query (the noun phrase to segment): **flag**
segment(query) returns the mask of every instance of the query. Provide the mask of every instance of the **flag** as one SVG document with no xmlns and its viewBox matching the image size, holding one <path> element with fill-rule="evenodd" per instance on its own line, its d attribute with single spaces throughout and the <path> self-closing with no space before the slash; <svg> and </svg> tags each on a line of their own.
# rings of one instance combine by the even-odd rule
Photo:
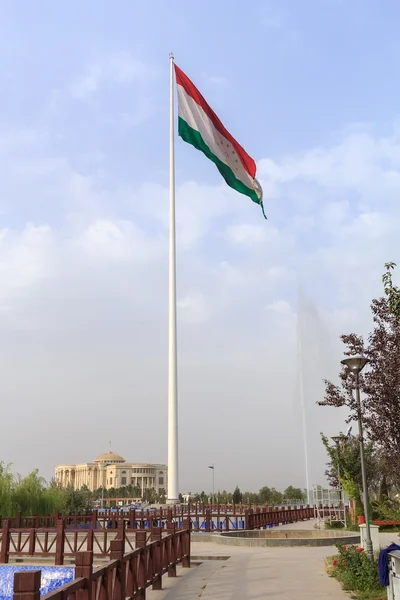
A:
<svg viewBox="0 0 400 600">
<path fill-rule="evenodd" d="M 177 87 L 178 103 L 178 134 L 186 142 L 192 145 L 213 162 L 228 185 L 237 191 L 250 197 L 253 201 L 261 206 L 265 218 L 262 189 L 256 178 L 256 163 L 226 129 L 220 120 L 191 81 L 178 66 L 174 64 Z"/>
</svg>

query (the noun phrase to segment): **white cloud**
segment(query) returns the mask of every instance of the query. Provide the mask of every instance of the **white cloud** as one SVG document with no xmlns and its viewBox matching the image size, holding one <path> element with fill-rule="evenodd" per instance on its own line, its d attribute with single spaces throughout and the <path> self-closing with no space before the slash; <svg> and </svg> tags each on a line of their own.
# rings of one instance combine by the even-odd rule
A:
<svg viewBox="0 0 400 600">
<path fill-rule="evenodd" d="M 177 305 L 179 312 L 184 323 L 197 324 L 203 323 L 208 320 L 209 310 L 204 294 L 200 293 L 191 293 L 178 300 Z"/>
<path fill-rule="evenodd" d="M 253 247 L 257 244 L 264 243 L 273 237 L 278 233 L 276 229 L 268 227 L 264 224 L 260 225 L 239 224 L 228 228 L 227 233 L 228 239 L 237 244 L 244 245 L 250 245 Z"/>
<path fill-rule="evenodd" d="M 99 91 L 102 86 L 108 83 L 121 84 L 119 85 L 129 84 L 135 81 L 146 79 L 148 81 L 153 79 L 157 76 L 155 70 L 150 66 L 135 58 L 127 52 L 118 52 L 98 59 L 88 64 L 83 74 L 69 84 L 69 92 L 73 98 L 80 100 L 87 99 Z"/>
<path fill-rule="evenodd" d="M 51 276 L 54 272 L 54 257 L 55 241 L 52 229 L 48 225 L 36 226 L 28 224 L 19 232 L 4 229 L 0 231 L 0 295 L 10 300 L 16 291 L 33 285 L 43 278 Z"/>
<path fill-rule="evenodd" d="M 280 315 L 291 315 L 292 313 L 292 309 L 289 303 L 285 300 L 276 300 L 267 305 L 266 309 L 269 311 L 276 313 Z"/>
<path fill-rule="evenodd" d="M 156 239 L 152 240 L 148 234 L 130 221 L 103 219 L 97 219 L 86 228 L 75 242 L 80 250 L 84 252 L 90 258 L 103 261 L 109 259 L 115 261 L 145 261 L 154 256 L 159 248 L 159 244 Z"/>
</svg>

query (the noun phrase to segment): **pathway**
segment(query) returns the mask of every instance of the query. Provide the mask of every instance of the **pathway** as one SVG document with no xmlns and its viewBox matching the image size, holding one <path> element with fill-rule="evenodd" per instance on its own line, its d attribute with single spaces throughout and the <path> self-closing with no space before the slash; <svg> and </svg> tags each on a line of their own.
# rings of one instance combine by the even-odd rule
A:
<svg viewBox="0 0 400 600">
<path fill-rule="evenodd" d="M 350 597 L 342 591 L 337 581 L 327 576 L 325 569 L 325 558 L 336 553 L 336 547 L 300 547 L 286 548 L 272 547 L 254 548 L 221 546 L 206 542 L 194 542 L 191 550 L 193 559 L 203 560 L 202 564 L 189 570 L 179 569 L 177 579 L 163 578 L 164 590 L 156 592 L 150 591 L 147 596 L 148 600 L 304 600 L 344 600 Z M 307 521 L 282 527 L 286 529 L 313 529 L 314 521 Z M 388 534 L 380 534 L 382 544 L 388 544 L 393 541 L 400 543 L 398 533 Z"/>
<path fill-rule="evenodd" d="M 327 576 L 325 570 L 325 559 L 337 550 L 333 547 L 255 548 L 220 546 L 207 542 L 193 542 L 191 551 L 194 562 L 198 556 L 203 560 L 202 564 L 187 571 L 179 568 L 177 579 L 173 580 L 165 578 L 166 590 L 148 593 L 148 600 L 271 600 L 275 599 L 284 600 L 344 600 L 349 597 L 335 580 Z M 291 528 L 312 528 L 314 524 L 310 522 L 291 525 Z M 207 556 L 212 560 L 204 560 Z M 223 557 L 227 560 L 217 560 Z"/>
</svg>

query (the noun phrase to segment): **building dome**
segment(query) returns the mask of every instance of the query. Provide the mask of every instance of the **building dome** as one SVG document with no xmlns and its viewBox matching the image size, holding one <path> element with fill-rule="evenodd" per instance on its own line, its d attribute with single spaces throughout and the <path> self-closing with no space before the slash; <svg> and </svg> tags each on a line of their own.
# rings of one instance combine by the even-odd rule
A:
<svg viewBox="0 0 400 600">
<path fill-rule="evenodd" d="M 97 463 L 110 463 L 108 464 L 122 463 L 126 462 L 124 458 L 110 450 L 106 453 L 102 454 L 95 459 L 94 462 Z"/>
</svg>

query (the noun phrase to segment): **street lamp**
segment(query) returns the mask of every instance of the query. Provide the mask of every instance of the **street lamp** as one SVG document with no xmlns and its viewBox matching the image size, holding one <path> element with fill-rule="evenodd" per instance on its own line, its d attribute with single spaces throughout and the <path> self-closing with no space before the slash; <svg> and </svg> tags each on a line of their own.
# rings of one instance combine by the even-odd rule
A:
<svg viewBox="0 0 400 600">
<path fill-rule="evenodd" d="M 215 463 L 214 463 L 208 467 L 208 468 L 212 470 L 212 503 L 214 506 L 215 502 Z"/>
<path fill-rule="evenodd" d="M 345 510 L 343 506 L 342 491 L 342 487 L 340 479 L 340 455 L 339 451 L 340 443 L 345 439 L 343 435 L 339 435 L 341 436 L 334 436 L 330 439 L 336 444 L 337 456 L 337 476 L 339 483 L 339 499 L 340 511 L 343 507 L 344 511 L 344 519 L 346 522 L 346 517 Z"/>
<path fill-rule="evenodd" d="M 359 380 L 359 374 L 369 361 L 368 359 L 360 355 L 352 356 L 342 360 L 341 363 L 347 367 L 349 371 L 353 372 L 355 376 L 356 386 L 357 415 L 358 419 L 361 464 L 364 508 L 366 525 L 366 548 L 368 557 L 372 560 L 374 559 L 369 516 L 369 506 L 368 493 L 364 447 L 363 430 L 361 404 Z"/>
<path fill-rule="evenodd" d="M 337 456 L 338 465 L 337 470 L 337 477 L 339 481 L 339 487 L 340 485 L 340 474 L 339 449 L 339 445 L 343 438 L 343 436 L 335 436 L 331 437 L 332 441 L 336 444 Z"/>
</svg>

